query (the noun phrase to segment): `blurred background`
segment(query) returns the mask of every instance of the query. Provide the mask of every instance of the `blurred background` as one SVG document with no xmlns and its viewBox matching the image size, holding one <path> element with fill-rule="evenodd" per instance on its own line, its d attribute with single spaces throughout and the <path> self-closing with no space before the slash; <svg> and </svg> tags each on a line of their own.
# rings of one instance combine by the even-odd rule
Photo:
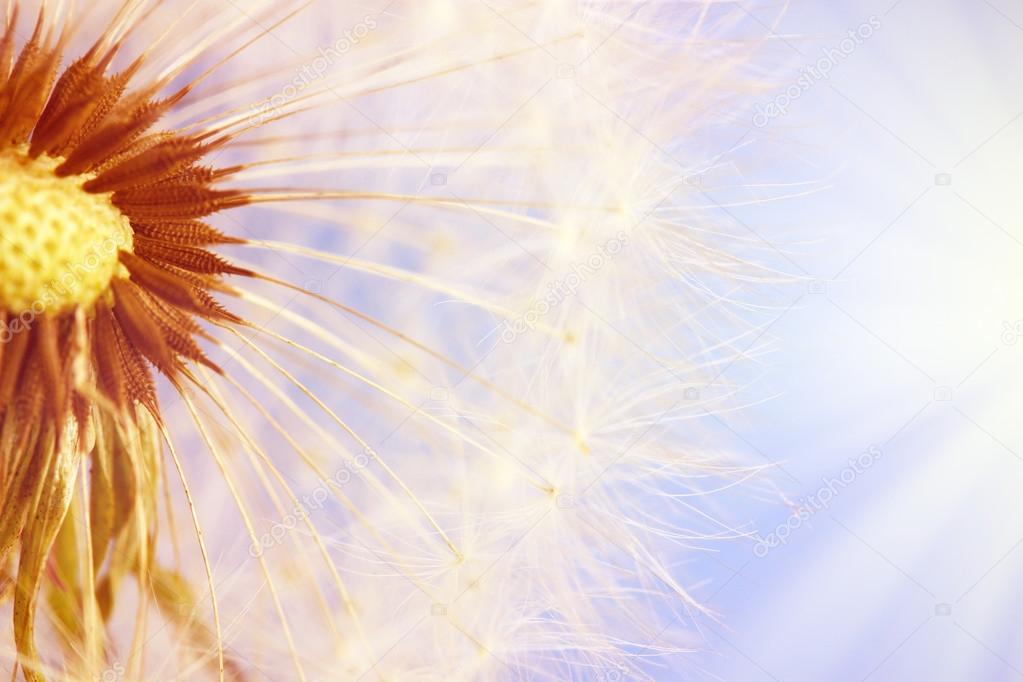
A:
<svg viewBox="0 0 1023 682">
<path fill-rule="evenodd" d="M 732 123 L 737 131 L 691 142 L 713 168 L 699 178 L 720 227 L 758 242 L 774 266 L 799 279 L 774 291 L 771 308 L 761 316 L 755 364 L 729 364 L 724 379 L 745 387 L 735 401 L 743 409 L 706 418 L 720 446 L 769 469 L 755 486 L 717 498 L 718 515 L 749 534 L 748 540 L 710 542 L 707 551 L 680 556 L 676 574 L 703 581 L 692 592 L 714 615 L 667 626 L 663 636 L 688 641 L 697 653 L 651 660 L 641 673 L 655 679 L 796 682 L 886 680 L 991 681 L 1023 679 L 1023 627 L 1018 613 L 1023 554 L 1023 439 L 1020 416 L 1023 363 L 1023 194 L 1018 166 L 1023 147 L 1023 4 L 1012 0 L 794 0 L 786 2 L 727 3 L 745 12 L 744 31 L 765 39 L 764 86 Z M 353 23 L 325 5 L 323 28 Z M 631 672 L 609 670 L 593 679 L 628 680 Z M 495 109 L 518 107 L 491 93 Z M 391 99 L 374 116 L 400 112 Z M 660 142 L 669 131 L 641 132 Z M 759 352 L 760 341 L 770 341 L 770 353 Z M 427 105 L 408 95 L 409 107 Z"/>
<path fill-rule="evenodd" d="M 764 40 L 764 62 L 742 72 L 760 85 L 722 126 L 697 139 L 672 140 L 692 122 L 678 116 L 675 131 L 642 126 L 677 98 L 625 88 L 631 120 L 577 95 L 567 83 L 633 73 L 615 50 L 586 70 L 564 72 L 507 18 L 515 3 L 461 1 L 487 30 L 445 49 L 445 60 L 472 62 L 493 45 L 526 49 L 529 58 L 505 79 L 504 62 L 441 88 L 435 80 L 378 95 L 359 67 L 387 57 L 388 40 L 441 44 L 444 17 L 419 7 L 429 22 L 387 0 L 357 3 L 315 2 L 304 24 L 274 27 L 270 44 L 244 70 L 304 63 L 311 45 L 341 45 L 337 27 L 360 28 L 367 15 L 384 27 L 352 54 L 365 62 L 338 60 L 360 109 L 347 100 L 296 118 L 322 155 L 345 151 L 355 162 L 296 161 L 288 176 L 316 186 L 369 186 L 427 196 L 535 196 L 589 186 L 627 190 L 679 174 L 648 159 L 650 145 L 673 159 L 681 147 L 708 220 L 722 232 L 747 239 L 772 267 L 796 278 L 771 290 L 743 344 L 751 362 L 720 360 L 722 385 L 743 387 L 731 400 L 738 409 L 700 419 L 700 437 L 749 464 L 768 468 L 754 483 L 707 497 L 715 515 L 746 536 L 677 550 L 670 570 L 711 613 L 674 617 L 675 604 L 657 603 L 644 627 L 694 654 L 646 655 L 658 644 L 604 631 L 613 647 L 636 652 L 637 670 L 574 668 L 572 678 L 616 682 L 639 679 L 751 682 L 1023 680 L 1023 627 L 1018 613 L 1023 569 L 1023 394 L 1023 233 L 1019 162 L 1023 147 L 1023 3 L 1013 0 L 769 0 L 722 3 L 747 41 Z M 560 267 L 585 251 L 488 215 L 437 218 L 409 200 L 399 209 L 380 204 L 306 209 L 296 241 L 411 269 L 445 273 L 453 285 L 486 282 L 491 293 L 528 295 L 547 281 L 534 252 Z M 487 357 L 497 341 L 489 315 L 480 325 L 439 293 L 357 275 L 336 278 L 337 265 L 269 251 L 262 258 L 305 288 L 359 304 L 393 326 L 411 325 L 435 343 L 451 342 L 459 358 Z M 445 679 L 432 654 L 455 661 L 449 642 L 468 642 L 444 624 L 444 638 L 418 624 L 445 604 L 408 599 L 358 543 L 342 509 L 320 517 L 341 564 L 361 578 L 386 663 L 413 665 L 409 679 Z M 483 511 L 506 501 L 479 483 L 485 465 L 427 467 L 405 405 L 388 412 L 306 359 L 302 375 L 324 385 L 332 405 L 366 404 L 350 418 L 408 479 L 435 493 L 428 501 L 457 530 L 464 500 L 477 496 Z M 475 410 L 479 399 L 452 369 L 421 360 L 416 373 L 393 350 L 407 347 L 334 311 L 312 319 L 370 354 L 372 372 L 404 378 L 397 388 L 416 412 Z M 232 623 L 254 623 L 247 597 L 262 585 L 235 578 L 235 567 L 253 563 L 249 539 L 221 519 L 231 502 L 212 482 L 198 496 L 218 551 L 215 562 L 241 613 Z M 586 355 L 567 362 L 566 376 L 587 381 L 554 381 L 546 399 L 570 415 L 622 401 L 600 379 L 617 376 L 615 362 L 591 370 Z M 507 579 L 492 592 L 514 605 L 517 588 L 604 558 L 588 530 L 575 536 L 593 555 L 576 560 L 556 533 L 523 561 L 544 570 Z M 533 162 L 522 139 L 590 148 L 603 132 L 616 164 L 588 168 L 582 151 L 564 164 Z M 520 368 L 500 354 L 477 371 L 530 393 L 539 342 L 526 338 Z M 594 281 L 581 295 L 631 319 L 632 298 L 619 310 L 611 293 L 636 285 L 633 273 Z M 512 419 L 502 442 L 517 453 L 577 447 L 520 429 Z M 259 207 L 227 227 L 261 239 L 277 224 Z M 507 525 L 487 532 L 515 546 L 530 530 L 527 515 L 512 507 Z M 402 549 L 447 580 L 446 554 L 432 547 Z M 486 125 L 450 126 L 448 109 L 469 100 Z M 726 100 L 694 76 L 677 97 L 722 104 Z M 528 183 L 511 181 L 489 151 L 535 171 Z M 696 14 L 704 3 L 663 0 L 645 10 Z M 657 322 L 688 303 L 642 298 Z M 256 321 L 284 332 L 294 323 L 269 306 Z M 317 477 L 287 473 L 298 491 L 317 491 Z M 462 454 L 441 441 L 429 454 L 461 464 Z M 384 515 L 381 524 L 410 545 L 408 527 Z M 304 148 L 293 140 L 266 139 L 285 157 Z M 530 121 L 533 106 L 565 113 L 553 121 Z M 214 466 L 197 455 L 190 462 L 200 481 Z M 366 653 L 329 651 L 357 668 Z M 290 582 L 284 597 L 307 592 L 303 576 Z M 659 475 L 660 460 L 641 461 L 639 473 Z M 705 340 L 686 337 L 673 350 L 681 355 Z M 168 400 L 170 417 L 187 421 L 184 405 Z M 396 68 L 386 82 L 401 82 L 417 73 Z M 654 35 L 650 45 L 679 43 L 677 35 Z M 620 340 L 613 347 L 629 361 L 639 356 Z M 271 515 L 257 519 L 262 532 L 281 524 Z M 240 84 L 239 102 L 265 82 Z M 383 161 L 363 161 L 367 148 L 388 154 Z M 491 661 L 491 679 L 515 679 Z M 480 620 L 499 610 L 481 597 Z M 324 654 L 325 678 L 340 669 Z M 537 646 L 526 640 L 523 671 Z M 690 67 L 672 63 L 673 83 Z M 446 587 L 461 596 L 464 575 Z M 269 552 L 271 561 L 288 562 L 287 552 Z M 602 613 L 627 621 L 612 605 Z M 281 178 L 253 176 L 274 187 Z M 352 485 L 361 502 L 374 497 Z M 463 679 L 485 679 L 466 667 Z M 266 658 L 281 657 L 271 641 Z"/>
<path fill-rule="evenodd" d="M 750 542 L 724 545 L 707 562 L 716 575 L 700 594 L 721 617 L 702 629 L 710 651 L 700 656 L 701 672 L 711 679 L 752 681 L 885 680 L 1023 680 L 1023 628 L 1019 615 L 1023 545 L 1023 433 L 1020 416 L 1023 363 L 1023 235 L 1019 161 L 1023 145 L 1023 4 L 1009 0 L 904 0 L 813 2 L 796 0 L 778 19 L 780 6 L 748 10 L 790 54 L 790 67 L 749 114 L 753 156 L 772 167 L 753 172 L 762 181 L 817 181 L 811 194 L 786 201 L 730 209 L 721 219 L 740 221 L 787 253 L 790 271 L 806 280 L 773 319 L 774 353 L 761 361 L 767 377 L 749 390 L 774 399 L 723 419 L 734 433 L 736 448 L 775 464 L 774 479 L 788 504 L 749 503 Z"/>
</svg>

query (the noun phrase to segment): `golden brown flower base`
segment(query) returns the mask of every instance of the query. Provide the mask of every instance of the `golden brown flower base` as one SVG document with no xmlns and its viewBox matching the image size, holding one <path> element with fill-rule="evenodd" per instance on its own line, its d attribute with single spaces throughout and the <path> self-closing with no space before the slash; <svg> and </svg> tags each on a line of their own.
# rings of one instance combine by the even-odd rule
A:
<svg viewBox="0 0 1023 682">
<path fill-rule="evenodd" d="M 251 275 L 208 250 L 233 241 L 202 221 L 205 216 L 249 202 L 245 192 L 217 189 L 217 183 L 237 171 L 200 165 L 204 157 L 230 140 L 232 135 L 215 131 L 186 135 L 152 129 L 159 119 L 188 93 L 190 85 L 166 98 L 158 97 L 178 73 L 159 82 L 135 83 L 143 56 L 115 74 L 109 71 L 131 26 L 113 24 L 87 53 L 59 72 L 71 27 L 52 26 L 42 10 L 30 40 L 15 50 L 18 4 L 0 39 L 0 154 L 22 174 L 0 186 L 0 206 L 8 217 L 5 229 L 24 246 L 5 253 L 0 274 L 13 287 L 0 303 L 0 474 L 0 567 L 11 567 L 1 594 L 13 599 L 15 639 L 24 676 L 32 681 L 44 679 L 33 633 L 42 595 L 65 646 L 65 668 L 72 676 L 104 669 L 104 622 L 112 611 L 122 582 L 133 577 L 140 595 L 152 593 L 159 608 L 217 662 L 217 646 L 208 632 L 174 605 L 194 599 L 181 577 L 154 565 L 161 462 L 161 417 L 154 384 L 154 368 L 179 388 L 190 379 L 190 362 L 217 369 L 199 346 L 203 322 L 237 324 L 242 322 L 216 302 L 213 293 L 229 291 L 221 279 L 226 275 Z M 73 262 L 75 253 L 84 259 L 102 244 L 67 247 L 88 228 L 97 240 L 115 235 L 124 223 L 131 233 L 99 268 Z M 52 280 L 67 269 L 71 282 Z"/>
</svg>

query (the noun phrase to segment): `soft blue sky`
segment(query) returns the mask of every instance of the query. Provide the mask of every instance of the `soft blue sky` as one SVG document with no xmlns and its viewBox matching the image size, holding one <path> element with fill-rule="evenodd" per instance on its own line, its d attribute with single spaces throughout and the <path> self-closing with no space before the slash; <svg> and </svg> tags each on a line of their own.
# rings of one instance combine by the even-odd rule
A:
<svg viewBox="0 0 1023 682">
<path fill-rule="evenodd" d="M 793 180 L 821 180 L 820 193 L 767 207 L 748 207 L 740 216 L 763 235 L 788 233 L 815 241 L 793 252 L 794 267 L 821 284 L 792 294 L 796 304 L 773 326 L 777 351 L 767 361 L 769 390 L 781 397 L 748 411 L 732 425 L 760 455 L 783 464 L 777 483 L 794 501 L 823 488 L 822 477 L 839 476 L 851 458 L 874 445 L 883 455 L 763 559 L 754 555 L 752 545 L 724 548 L 720 558 L 727 584 L 708 587 L 712 606 L 724 616 L 706 635 L 718 653 L 703 657 L 708 673 L 730 681 L 1023 680 L 1023 629 L 1018 612 L 1023 553 L 1023 431 L 1020 420 L 1023 341 L 1002 332 L 1023 317 L 1023 239 L 1019 163 L 1023 145 L 1023 92 L 1018 78 L 1023 61 L 1023 5 L 1007 0 L 906 0 L 807 2 L 795 1 L 776 33 L 790 45 L 794 73 L 874 15 L 882 27 L 778 117 L 756 133 L 758 153 L 773 158 L 775 171 Z M 787 520 L 787 508 L 748 510 L 763 535 Z"/>
</svg>

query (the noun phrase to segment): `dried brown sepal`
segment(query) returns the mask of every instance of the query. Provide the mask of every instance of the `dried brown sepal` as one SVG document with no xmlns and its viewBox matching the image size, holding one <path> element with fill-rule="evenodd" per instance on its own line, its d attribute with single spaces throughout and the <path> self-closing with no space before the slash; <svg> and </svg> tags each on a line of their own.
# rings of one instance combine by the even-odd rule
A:
<svg viewBox="0 0 1023 682">
<path fill-rule="evenodd" d="M 0 310 L 0 474 L 0 590 L 14 600 L 14 632 L 22 675 L 31 682 L 44 679 L 33 635 L 42 591 L 65 648 L 67 670 L 87 670 L 104 649 L 104 637 L 88 619 L 92 602 L 100 619 L 110 616 L 120 583 L 129 576 L 154 587 L 161 610 L 181 626 L 196 645 L 210 647 L 211 634 L 200 625 L 173 617 L 166 609 L 174 597 L 189 593 L 176 572 L 156 568 L 153 561 L 161 450 L 158 434 L 162 422 L 153 372 L 159 371 L 180 391 L 194 378 L 190 368 L 196 364 L 220 371 L 203 349 L 204 323 L 244 324 L 214 297 L 232 292 L 224 278 L 256 275 L 209 250 L 217 245 L 245 243 L 201 222 L 207 216 L 252 202 L 251 194 L 219 185 L 242 168 L 210 166 L 209 155 L 233 140 L 222 132 L 180 134 L 155 128 L 162 116 L 191 93 L 191 83 L 166 95 L 167 81 L 137 83 L 144 56 L 119 66 L 124 39 L 100 40 L 61 71 L 70 26 L 53 26 L 42 8 L 29 38 L 19 47 L 17 0 L 10 18 L 0 26 L 0 152 L 54 160 L 54 177 L 81 176 L 81 191 L 106 197 L 130 223 L 133 241 L 118 254 L 119 270 L 102 296 L 83 305 L 26 317 L 23 310 Z M 91 595 L 80 556 L 91 546 Z M 83 456 L 89 464 L 85 484 L 77 479 Z M 86 517 L 90 522 L 86 533 L 73 526 Z M 241 674 L 228 663 L 230 676 Z"/>
</svg>

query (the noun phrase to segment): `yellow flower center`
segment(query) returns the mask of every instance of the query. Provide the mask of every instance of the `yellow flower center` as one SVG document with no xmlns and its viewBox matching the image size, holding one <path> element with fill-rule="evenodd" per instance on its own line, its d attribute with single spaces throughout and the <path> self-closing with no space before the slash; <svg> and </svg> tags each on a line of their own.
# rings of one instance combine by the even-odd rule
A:
<svg viewBox="0 0 1023 682">
<path fill-rule="evenodd" d="M 113 277 L 126 274 L 118 259 L 119 250 L 132 251 L 133 233 L 128 219 L 112 204 L 110 194 L 91 194 L 82 188 L 89 176 L 58 177 L 54 172 L 63 160 L 45 155 L 31 159 L 24 148 L 0 151 L 0 309 L 14 315 L 30 312 L 36 314 L 61 312 L 76 306 L 90 307 L 107 290 Z"/>
</svg>

